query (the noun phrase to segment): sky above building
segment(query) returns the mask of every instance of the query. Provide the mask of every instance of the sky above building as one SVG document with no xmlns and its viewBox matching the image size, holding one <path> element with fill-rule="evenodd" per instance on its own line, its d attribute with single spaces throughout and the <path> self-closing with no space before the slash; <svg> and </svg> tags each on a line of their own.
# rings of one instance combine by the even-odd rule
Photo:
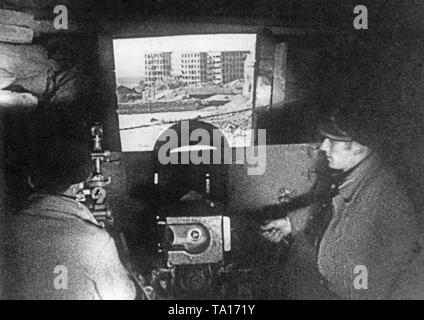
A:
<svg viewBox="0 0 424 320">
<path fill-rule="evenodd" d="M 161 52 L 206 51 L 249 51 L 254 54 L 256 39 L 256 34 L 209 34 L 206 35 L 169 36 L 165 37 L 118 39 L 113 40 L 115 66 L 116 78 L 131 77 L 144 77 L 144 54 L 152 52 Z"/>
</svg>

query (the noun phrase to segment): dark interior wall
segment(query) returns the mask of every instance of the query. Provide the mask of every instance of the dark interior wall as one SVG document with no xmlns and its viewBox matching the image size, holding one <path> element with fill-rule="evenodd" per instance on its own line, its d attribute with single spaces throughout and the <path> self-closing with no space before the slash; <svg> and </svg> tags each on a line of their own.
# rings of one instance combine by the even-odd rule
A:
<svg viewBox="0 0 424 320">
<path fill-rule="evenodd" d="M 305 99 L 306 100 L 294 101 L 287 103 L 282 103 L 275 105 L 268 110 L 262 108 L 257 111 L 257 124 L 258 128 L 265 129 L 267 133 L 267 144 L 274 145 L 308 143 L 319 142 L 319 137 L 317 136 L 316 121 L 319 115 L 316 101 Z"/>
<path fill-rule="evenodd" d="M 5 233 L 8 231 L 8 216 L 6 211 L 5 198 L 5 192 L 4 177 L 4 173 L 3 142 L 3 132 L 4 131 L 0 130 L 0 253 L 3 253 L 7 251 L 6 245 L 8 238 Z M 6 260 L 4 254 L 0 254 L 0 298 L 1 300 L 6 293 L 4 290 L 6 281 L 6 276 L 5 272 L 6 268 Z M 0 107 L 0 123 L 2 122 L 3 116 L 3 112 Z"/>
<path fill-rule="evenodd" d="M 389 74 L 385 79 L 381 80 L 386 73 L 381 72 L 382 76 L 377 79 L 381 84 L 378 88 L 379 105 L 383 105 L 389 130 L 385 131 L 385 142 L 388 147 L 387 158 L 396 165 L 404 180 L 408 183 L 412 194 L 422 213 L 423 212 L 424 198 L 424 108 L 423 102 L 424 94 L 424 72 L 423 68 L 424 62 L 424 39 L 420 33 L 402 39 L 397 37 L 388 41 L 390 45 L 383 56 L 384 62 Z M 424 220 L 423 214 L 420 218 Z M 399 33 L 399 37 L 404 33 Z"/>
<path fill-rule="evenodd" d="M 320 85 L 317 79 L 318 68 L 323 67 L 322 54 L 316 46 L 309 45 L 307 38 L 306 40 L 290 41 L 288 43 L 286 73 L 286 90 L 285 101 L 290 101 L 302 99 L 306 97 L 311 97 L 316 87 Z"/>
<path fill-rule="evenodd" d="M 235 214 L 239 213 L 245 214 L 251 211 L 257 210 L 276 203 L 280 194 L 280 190 L 287 189 L 292 191 L 299 195 L 308 191 L 313 182 L 313 175 L 310 170 L 313 166 L 316 157 L 312 151 L 314 146 L 306 144 L 291 144 L 289 145 L 270 145 L 266 147 L 266 167 L 264 173 L 260 175 L 249 175 L 248 170 L 248 164 L 233 166 L 229 169 L 228 178 L 228 193 L 229 197 L 228 206 L 228 212 Z"/>
</svg>

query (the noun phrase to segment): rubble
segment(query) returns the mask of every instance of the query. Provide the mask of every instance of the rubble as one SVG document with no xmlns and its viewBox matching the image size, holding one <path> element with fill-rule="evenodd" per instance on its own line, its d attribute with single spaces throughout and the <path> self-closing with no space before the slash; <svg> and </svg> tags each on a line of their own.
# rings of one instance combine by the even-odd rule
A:
<svg viewBox="0 0 424 320">
<path fill-rule="evenodd" d="M 118 98 L 121 103 L 129 102 L 130 101 L 142 99 L 143 95 L 143 94 L 134 89 L 129 88 L 122 85 L 118 87 L 116 91 Z"/>
<path fill-rule="evenodd" d="M 168 122 L 160 118 L 160 113 L 171 112 L 199 111 L 199 113 L 194 113 L 186 116 L 190 118 L 195 117 L 201 121 L 205 121 L 212 124 L 219 129 L 232 141 L 239 138 L 250 137 L 249 133 L 252 128 L 252 103 L 250 97 L 243 96 L 244 79 L 241 79 L 230 82 L 224 86 L 213 86 L 209 85 L 199 86 L 183 86 L 172 89 L 168 88 L 160 91 L 153 87 L 145 88 L 142 101 L 138 100 L 134 100 L 127 102 L 120 101 L 118 113 L 123 115 L 130 114 L 151 113 L 153 117 L 149 119 L 149 123 L 143 123 L 143 125 L 155 125 Z M 132 93 L 134 89 L 125 88 L 117 87 L 121 93 Z M 224 92 L 229 94 L 218 94 L 210 95 L 215 92 Z M 206 98 L 200 99 L 201 96 L 206 96 Z"/>
<path fill-rule="evenodd" d="M 223 105 L 231 101 L 232 99 L 232 97 L 228 95 L 215 95 L 213 96 L 208 98 L 201 101 L 202 105 L 209 106 L 218 106 Z"/>
</svg>

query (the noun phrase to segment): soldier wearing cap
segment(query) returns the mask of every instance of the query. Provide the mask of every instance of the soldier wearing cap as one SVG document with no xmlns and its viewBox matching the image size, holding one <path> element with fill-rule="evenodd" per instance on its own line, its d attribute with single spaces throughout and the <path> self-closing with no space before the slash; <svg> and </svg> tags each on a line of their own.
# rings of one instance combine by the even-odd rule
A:
<svg viewBox="0 0 424 320">
<path fill-rule="evenodd" d="M 413 205 L 391 169 L 383 164 L 378 153 L 378 140 L 376 132 L 378 118 L 368 109 L 339 108 L 329 114 L 319 127 L 320 132 L 323 137 L 320 150 L 324 153 L 334 177 L 327 199 L 316 197 L 307 212 L 306 218 L 302 218 L 298 211 L 290 212 L 287 217 L 269 222 L 262 227 L 265 237 L 272 242 L 278 242 L 288 235 L 292 235 L 294 240 L 291 255 L 285 269 L 287 297 L 295 299 L 390 299 L 398 284 L 398 280 L 420 249 L 418 229 Z"/>
</svg>

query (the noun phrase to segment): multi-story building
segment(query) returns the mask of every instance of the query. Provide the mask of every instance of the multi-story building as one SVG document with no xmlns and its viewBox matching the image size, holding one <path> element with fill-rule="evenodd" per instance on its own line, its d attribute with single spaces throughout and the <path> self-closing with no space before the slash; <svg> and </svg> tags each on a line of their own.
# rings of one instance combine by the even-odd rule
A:
<svg viewBox="0 0 424 320">
<path fill-rule="evenodd" d="M 153 84 L 159 81 L 165 81 L 171 77 L 171 65 L 172 67 L 171 58 L 172 52 L 163 52 L 159 53 L 145 53 L 145 84 L 149 85 Z"/>
<path fill-rule="evenodd" d="M 244 64 L 246 59 L 249 52 L 247 51 L 221 51 L 222 75 L 222 83 L 224 84 L 235 80 L 244 78 Z"/>
<path fill-rule="evenodd" d="M 183 52 L 181 55 L 181 80 L 188 84 L 197 84 L 202 83 L 207 81 L 207 52 Z"/>
<path fill-rule="evenodd" d="M 171 56 L 171 76 L 175 77 L 179 79 L 181 78 L 182 74 L 182 53 L 180 52 L 173 52 Z"/>
<path fill-rule="evenodd" d="M 207 82 L 210 82 L 216 84 L 221 84 L 223 83 L 222 78 L 222 63 L 221 52 L 208 52 L 207 61 Z"/>
<path fill-rule="evenodd" d="M 205 83 L 224 84 L 235 80 L 244 78 L 244 64 L 249 51 L 218 51 L 214 52 L 174 52 L 151 53 L 145 55 L 145 73 L 146 84 L 151 84 L 165 80 L 171 77 L 177 77 L 186 84 L 196 84 Z"/>
</svg>

